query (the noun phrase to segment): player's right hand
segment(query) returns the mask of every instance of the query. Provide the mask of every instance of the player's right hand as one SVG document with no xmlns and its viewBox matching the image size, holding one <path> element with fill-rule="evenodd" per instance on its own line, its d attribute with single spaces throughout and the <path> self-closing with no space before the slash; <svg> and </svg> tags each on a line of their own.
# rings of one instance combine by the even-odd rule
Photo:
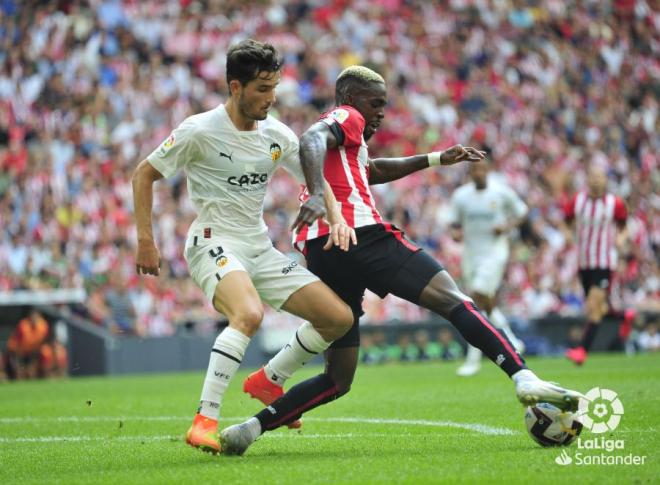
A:
<svg viewBox="0 0 660 485">
<path fill-rule="evenodd" d="M 339 246 L 340 249 L 348 252 L 351 242 L 355 245 L 357 245 L 357 239 L 355 230 L 343 222 L 334 224 L 330 224 L 330 231 L 328 239 L 326 243 L 323 247 L 323 250 L 328 250 L 335 246 Z"/>
<path fill-rule="evenodd" d="M 312 225 L 316 220 L 326 216 L 326 209 L 323 197 L 318 195 L 311 195 L 300 207 L 297 217 L 291 227 L 291 230 L 295 233 L 299 232 L 305 225 Z"/>
<path fill-rule="evenodd" d="M 161 261 L 160 257 L 160 253 L 154 242 L 139 242 L 138 245 L 136 259 L 136 271 L 138 275 L 143 274 L 150 274 L 156 276 L 160 274 Z"/>
</svg>

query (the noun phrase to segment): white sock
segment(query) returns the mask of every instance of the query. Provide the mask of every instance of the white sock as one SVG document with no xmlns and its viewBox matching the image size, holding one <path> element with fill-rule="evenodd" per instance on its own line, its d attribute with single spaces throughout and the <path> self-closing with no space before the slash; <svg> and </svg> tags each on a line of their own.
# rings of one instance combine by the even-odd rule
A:
<svg viewBox="0 0 660 485">
<path fill-rule="evenodd" d="M 208 368 L 201 395 L 199 413 L 206 417 L 217 420 L 218 419 L 223 396 L 232 378 L 239 367 L 249 342 L 250 338 L 233 328 L 227 326 L 217 338 L 213 347 Z"/>
<path fill-rule="evenodd" d="M 511 375 L 511 377 L 515 384 L 518 384 L 519 382 L 531 380 L 539 380 L 538 376 L 535 375 L 531 370 L 527 369 L 523 369 Z"/>
<path fill-rule="evenodd" d="M 290 342 L 273 357 L 264 367 L 265 373 L 268 379 L 273 383 L 281 386 L 298 369 L 304 365 L 314 357 L 328 348 L 331 343 L 324 340 L 322 336 L 315 330 L 311 323 L 306 322 L 301 325 L 292 338 Z"/>
<path fill-rule="evenodd" d="M 468 364 L 479 365 L 481 361 L 482 351 L 477 348 L 473 346 L 468 344 L 465 363 Z"/>
<path fill-rule="evenodd" d="M 249 431 L 251 435 L 252 441 L 256 440 L 262 433 L 261 425 L 259 421 L 256 417 L 253 417 L 244 423 Z"/>
</svg>

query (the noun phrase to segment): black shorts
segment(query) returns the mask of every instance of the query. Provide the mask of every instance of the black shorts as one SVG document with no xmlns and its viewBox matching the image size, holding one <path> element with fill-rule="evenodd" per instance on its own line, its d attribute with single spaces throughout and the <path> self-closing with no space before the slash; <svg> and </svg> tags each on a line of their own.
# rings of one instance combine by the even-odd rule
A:
<svg viewBox="0 0 660 485">
<path fill-rule="evenodd" d="M 579 270 L 579 276 L 584 292 L 585 297 L 587 296 L 590 289 L 595 286 L 601 288 L 609 294 L 611 286 L 612 274 L 611 270 L 603 268 L 596 268 L 594 269 L 583 269 Z"/>
<path fill-rule="evenodd" d="M 356 232 L 358 243 L 346 252 L 334 247 L 327 251 L 322 250 L 329 236 L 325 236 L 306 242 L 305 255 L 308 269 L 316 275 L 350 306 L 355 316 L 353 327 L 341 338 L 332 343 L 331 348 L 359 347 L 359 317 L 363 314 L 362 303 L 366 288 L 383 298 L 390 293 L 418 305 L 422 291 L 436 274 L 443 270 L 442 266 L 424 251 L 408 241 L 400 230 L 390 225 L 377 224 L 358 228 Z"/>
</svg>

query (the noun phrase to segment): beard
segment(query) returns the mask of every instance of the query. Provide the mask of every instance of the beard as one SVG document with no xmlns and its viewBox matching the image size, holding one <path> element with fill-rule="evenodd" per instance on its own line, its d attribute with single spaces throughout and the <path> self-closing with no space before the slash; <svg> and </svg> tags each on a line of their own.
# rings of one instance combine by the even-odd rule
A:
<svg viewBox="0 0 660 485">
<path fill-rule="evenodd" d="M 260 110 L 249 104 L 242 94 L 239 99 L 238 107 L 244 117 L 254 120 L 261 121 L 265 120 L 267 118 L 268 112 L 264 114 Z"/>
</svg>

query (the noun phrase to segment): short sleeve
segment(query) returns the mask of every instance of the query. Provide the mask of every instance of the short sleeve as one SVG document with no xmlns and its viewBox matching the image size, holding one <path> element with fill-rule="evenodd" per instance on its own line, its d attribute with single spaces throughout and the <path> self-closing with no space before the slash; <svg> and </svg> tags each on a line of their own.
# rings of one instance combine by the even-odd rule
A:
<svg viewBox="0 0 660 485">
<path fill-rule="evenodd" d="M 358 146 L 362 144 L 362 138 L 365 126 L 365 121 L 362 115 L 354 108 L 349 106 L 343 105 L 325 113 L 321 116 L 320 121 L 328 125 L 337 139 L 339 145 L 348 147 L 351 146 Z"/>
<path fill-rule="evenodd" d="M 299 156 L 299 144 L 297 139 L 294 134 L 293 139 L 289 140 L 281 156 L 281 160 L 280 165 L 295 177 L 298 182 L 304 185 L 306 183 L 302 169 Z M 271 156 L 275 156 L 273 153 L 273 146 L 271 149 Z"/>
<path fill-rule="evenodd" d="M 522 200 L 514 190 L 509 187 L 505 187 L 506 203 L 507 210 L 513 217 L 517 218 L 521 218 L 527 214 L 528 208 L 524 201 Z"/>
<path fill-rule="evenodd" d="M 616 221 L 621 222 L 625 222 L 627 218 L 627 209 L 624 201 L 620 198 L 616 196 L 615 202 L 614 213 L 614 217 Z"/>
<path fill-rule="evenodd" d="M 167 178 L 172 176 L 191 162 L 195 161 L 198 156 L 199 151 L 194 139 L 195 125 L 189 120 L 185 120 L 170 134 L 168 138 L 161 143 L 147 158 L 148 162 L 165 177 Z"/>
</svg>

